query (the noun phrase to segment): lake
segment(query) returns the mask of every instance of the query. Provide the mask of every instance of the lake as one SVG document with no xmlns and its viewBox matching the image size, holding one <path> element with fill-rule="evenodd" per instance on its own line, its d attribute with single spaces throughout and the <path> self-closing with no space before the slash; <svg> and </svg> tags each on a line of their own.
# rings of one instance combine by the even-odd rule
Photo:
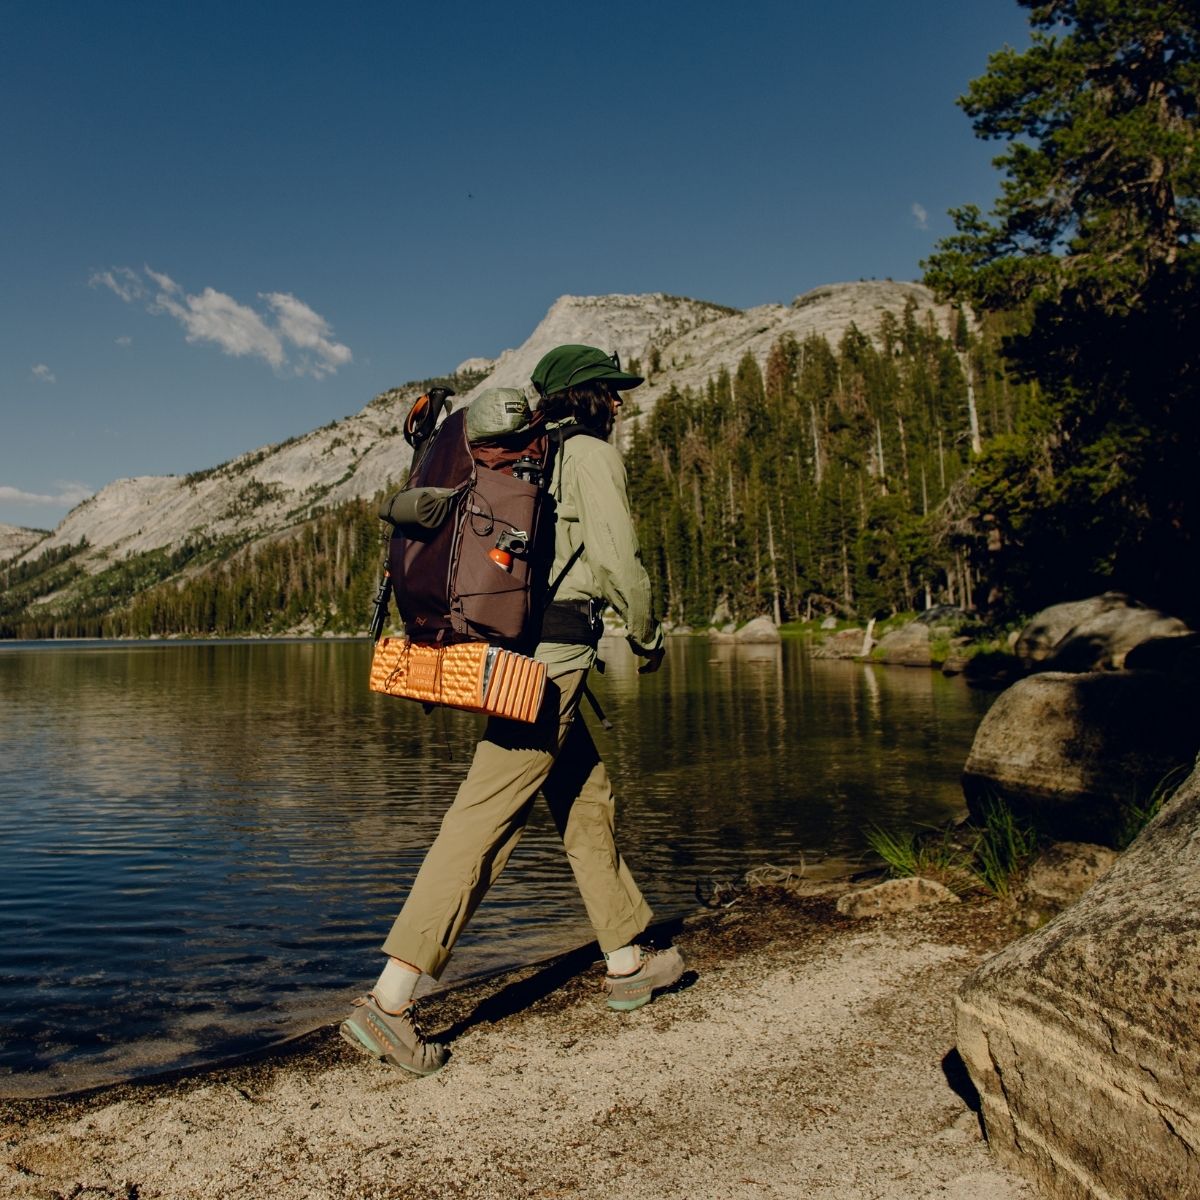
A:
<svg viewBox="0 0 1200 1200">
<path fill-rule="evenodd" d="M 242 1053 L 335 1017 L 383 964 L 378 949 L 466 768 L 483 718 L 375 695 L 366 690 L 371 646 L 363 641 L 0 643 L 0 1095 L 40 1095 Z M 663 672 L 641 678 L 625 644 L 606 638 L 607 671 L 591 681 L 615 728 L 607 733 L 584 708 L 618 793 L 618 840 L 658 918 L 692 910 L 698 881 L 736 878 L 765 863 L 813 870 L 862 854 L 866 829 L 937 823 L 964 812 L 958 776 L 990 696 L 932 671 L 812 660 L 800 642 L 744 647 L 673 638 Z M 590 930 L 551 822 L 540 804 L 509 867 L 468 928 L 442 983 L 544 956 L 589 941 Z"/>
</svg>

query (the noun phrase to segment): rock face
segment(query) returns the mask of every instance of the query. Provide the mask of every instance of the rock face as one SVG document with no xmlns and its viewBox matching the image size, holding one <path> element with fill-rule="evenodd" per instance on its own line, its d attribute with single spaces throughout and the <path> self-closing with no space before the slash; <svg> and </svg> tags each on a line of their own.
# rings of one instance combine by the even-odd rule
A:
<svg viewBox="0 0 1200 1200">
<path fill-rule="evenodd" d="M 49 536 L 47 531 L 5 524 L 0 524 L 0 562 L 24 554 Z"/>
<path fill-rule="evenodd" d="M 1093 598 L 1051 606 L 1033 618 L 1019 636 L 1014 650 L 1026 670 L 1088 671 L 1123 667 L 1130 651 L 1148 639 L 1178 636 L 1190 632 L 1183 622 L 1140 604 L 1122 593 L 1110 592 Z"/>
<path fill-rule="evenodd" d="M 1057 919 L 992 957 L 965 982 L 955 1004 L 959 1051 L 980 1094 L 989 1143 L 1001 1162 L 1032 1179 L 1043 1196 L 1076 1200 L 1161 1200 L 1200 1196 L 1200 771 L 1194 774 L 1103 879 Z"/>
<path fill-rule="evenodd" d="M 1002 693 L 979 725 L 964 771 L 963 786 L 971 816 L 979 820 L 991 797 L 1005 800 L 1017 816 L 1055 840 L 1095 842 L 1120 847 L 1132 807 L 1147 807 L 1157 786 L 1169 773 L 1193 761 L 1200 746 L 1200 725 L 1193 719 L 1194 693 L 1157 672 L 1045 673 L 1024 678 Z"/>
<path fill-rule="evenodd" d="M 838 898 L 836 906 L 839 913 L 858 919 L 912 910 L 942 903 L 961 903 L 960 898 L 938 881 L 918 877 L 889 880 L 871 887 L 842 895 Z"/>
</svg>

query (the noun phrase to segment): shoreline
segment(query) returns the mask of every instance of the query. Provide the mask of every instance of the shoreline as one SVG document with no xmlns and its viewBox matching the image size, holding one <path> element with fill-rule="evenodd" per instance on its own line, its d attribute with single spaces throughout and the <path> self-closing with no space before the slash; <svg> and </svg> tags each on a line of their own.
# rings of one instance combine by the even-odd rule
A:
<svg viewBox="0 0 1200 1200">
<path fill-rule="evenodd" d="M 824 1196 L 844 1200 L 948 1196 L 958 1200 L 1025 1200 L 1033 1193 L 989 1158 L 953 1041 L 952 994 L 970 969 L 1016 935 L 1002 906 L 993 901 L 958 904 L 856 923 L 836 913 L 830 888 L 808 884 L 799 895 L 772 887 L 748 889 L 727 908 L 704 910 L 676 924 L 675 935 L 690 968 L 679 986 L 633 1014 L 614 1014 L 603 1005 L 593 946 L 435 993 L 422 1001 L 422 1025 L 453 1048 L 447 1068 L 426 1080 L 396 1074 L 345 1045 L 332 1023 L 238 1061 L 53 1099 L 0 1101 L 0 1191 L 19 1200 L 81 1194 L 129 1198 L 459 1197 L 694 1197 Z"/>
</svg>

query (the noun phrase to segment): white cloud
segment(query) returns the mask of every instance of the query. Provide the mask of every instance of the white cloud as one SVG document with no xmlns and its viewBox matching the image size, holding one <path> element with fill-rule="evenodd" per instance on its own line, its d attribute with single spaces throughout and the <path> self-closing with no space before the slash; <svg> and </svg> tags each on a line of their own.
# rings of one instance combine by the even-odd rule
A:
<svg viewBox="0 0 1200 1200">
<path fill-rule="evenodd" d="M 52 384 L 56 382 L 56 376 L 46 364 L 40 363 L 32 367 L 32 375 L 38 380 L 42 382 Z"/>
<path fill-rule="evenodd" d="M 147 292 L 145 286 L 138 274 L 128 267 L 119 267 L 103 272 L 93 272 L 89 279 L 89 287 L 106 286 L 127 303 L 143 298 Z"/>
<path fill-rule="evenodd" d="M 160 290 L 172 295 L 177 295 L 181 293 L 183 289 L 164 273 L 157 273 L 147 265 L 144 268 L 146 274 L 153 280 Z"/>
<path fill-rule="evenodd" d="M 224 353 L 237 357 L 256 356 L 264 359 L 274 367 L 281 368 L 287 360 L 279 333 L 270 329 L 259 314 L 225 294 L 208 287 L 198 295 L 185 295 L 178 289 L 173 293 L 164 287 L 156 296 L 153 311 L 162 311 L 174 316 L 184 328 L 188 342 L 210 341 L 219 346 Z M 167 276 L 155 277 L 171 283 Z"/>
<path fill-rule="evenodd" d="M 278 371 L 289 367 L 298 375 L 329 376 L 354 359 L 349 347 L 335 340 L 327 320 L 291 293 L 270 292 L 258 294 L 269 308 L 265 314 L 210 286 L 195 295 L 188 293 L 168 275 L 145 265 L 142 276 L 126 266 L 92 274 L 90 285 L 107 287 L 127 302 L 144 299 L 147 311 L 156 315 L 169 314 L 180 323 L 189 342 L 210 342 L 232 357 L 260 357 Z M 145 280 L 150 279 L 157 289 L 151 299 Z M 299 353 L 289 360 L 288 347 L 294 347 Z M 129 345 L 132 338 L 117 338 L 118 344 Z"/>
<path fill-rule="evenodd" d="M 919 202 L 914 202 L 911 207 L 911 211 L 918 229 L 924 230 L 928 229 L 928 211 Z"/>
<path fill-rule="evenodd" d="M 55 494 L 42 494 L 29 492 L 7 485 L 0 485 L 0 501 L 10 502 L 27 505 L 45 505 L 69 508 L 74 506 L 94 494 L 94 489 L 83 483 L 58 481 L 53 485 L 60 490 Z"/>
<path fill-rule="evenodd" d="M 123 335 L 115 338 L 115 343 L 120 346 L 125 347 L 132 345 L 133 341 L 132 337 L 127 335 Z"/>
<path fill-rule="evenodd" d="M 280 332 L 290 342 L 302 350 L 312 352 L 316 359 L 306 357 L 297 368 L 298 373 L 310 373 L 317 377 L 334 373 L 338 368 L 352 361 L 352 353 L 348 347 L 332 340 L 332 331 L 325 319 L 290 293 L 269 293 L 262 295 L 274 312 Z"/>
</svg>

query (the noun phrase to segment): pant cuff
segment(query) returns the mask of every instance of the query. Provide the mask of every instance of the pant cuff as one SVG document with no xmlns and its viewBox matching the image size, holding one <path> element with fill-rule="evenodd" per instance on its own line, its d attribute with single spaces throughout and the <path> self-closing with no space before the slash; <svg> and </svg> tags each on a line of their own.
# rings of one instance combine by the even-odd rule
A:
<svg viewBox="0 0 1200 1200">
<path fill-rule="evenodd" d="M 384 953 L 417 967 L 435 979 L 439 979 L 451 957 L 451 951 L 429 937 L 402 924 L 402 916 L 394 924 L 382 947 Z"/>
<path fill-rule="evenodd" d="M 596 930 L 597 940 L 602 951 L 607 954 L 630 943 L 650 925 L 653 916 L 652 911 L 643 899 L 628 919 L 611 929 Z"/>
</svg>

